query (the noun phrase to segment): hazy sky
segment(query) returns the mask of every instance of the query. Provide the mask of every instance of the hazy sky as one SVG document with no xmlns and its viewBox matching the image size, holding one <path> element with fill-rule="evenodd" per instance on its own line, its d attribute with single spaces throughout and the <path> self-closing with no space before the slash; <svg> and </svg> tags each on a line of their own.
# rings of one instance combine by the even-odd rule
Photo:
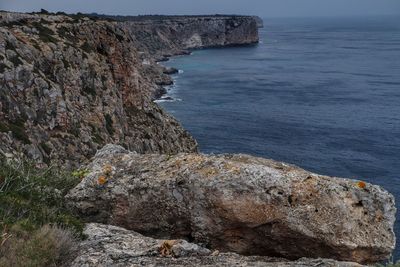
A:
<svg viewBox="0 0 400 267">
<path fill-rule="evenodd" d="M 350 16 L 369 15 L 392 14 L 400 14 L 400 0 L 0 0 L 0 9 L 14 11 L 36 11 L 42 8 L 52 11 L 63 11 L 71 13 L 81 12 L 88 13 L 95 12 L 99 13 L 129 15 L 146 14 L 251 14 L 267 17 L 316 16 Z"/>
</svg>

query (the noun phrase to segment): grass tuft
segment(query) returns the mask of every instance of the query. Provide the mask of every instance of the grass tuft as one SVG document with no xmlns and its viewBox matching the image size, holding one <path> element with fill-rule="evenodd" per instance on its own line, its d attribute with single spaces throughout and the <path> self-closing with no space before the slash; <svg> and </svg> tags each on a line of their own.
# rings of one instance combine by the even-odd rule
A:
<svg viewBox="0 0 400 267">
<path fill-rule="evenodd" d="M 34 231 L 47 224 L 52 224 L 71 229 L 78 234 L 82 234 L 83 224 L 74 215 L 69 212 L 64 201 L 64 197 L 70 189 L 79 183 L 80 179 L 67 172 L 62 171 L 54 167 L 43 169 L 36 168 L 34 164 L 26 160 L 18 160 L 10 161 L 0 157 L 0 232 L 17 225 L 22 229 L 28 232 Z"/>
<path fill-rule="evenodd" d="M 48 266 L 52 267 L 61 266 L 67 266 L 74 258 L 76 254 L 78 246 L 78 241 L 72 232 L 61 227 L 45 225 L 29 234 L 18 225 L 14 225 L 10 230 L 3 231 L 2 238 L 3 239 L 0 246 L 0 266 L 12 266 L 16 267 L 35 266 Z"/>
<path fill-rule="evenodd" d="M 34 266 L 62 266 L 71 262 L 76 252 L 78 239 L 83 237 L 83 223 L 68 210 L 64 198 L 68 191 L 78 184 L 81 178 L 54 167 L 44 168 L 37 168 L 34 163 L 23 159 L 17 160 L 8 160 L 0 156 L 0 266 L 13 266 L 17 267 Z"/>
</svg>

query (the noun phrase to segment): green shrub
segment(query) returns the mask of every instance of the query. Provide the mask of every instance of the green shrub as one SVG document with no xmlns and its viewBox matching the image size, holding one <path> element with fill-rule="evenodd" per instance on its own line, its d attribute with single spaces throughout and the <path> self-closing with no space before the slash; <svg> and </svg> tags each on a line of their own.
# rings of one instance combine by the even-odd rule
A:
<svg viewBox="0 0 400 267">
<path fill-rule="evenodd" d="M 85 41 L 81 46 L 81 49 L 87 53 L 90 54 L 91 52 L 95 52 L 95 49 L 90 45 L 89 44 L 89 43 Z"/>
<path fill-rule="evenodd" d="M 87 172 L 80 172 L 78 177 L 54 167 L 42 169 L 35 167 L 34 163 L 23 159 L 10 161 L 0 157 L 0 266 L 8 266 L 23 267 L 27 266 L 44 267 L 62 266 L 71 262 L 77 250 L 78 239 L 83 237 L 83 223 L 68 210 L 65 203 L 65 196 L 69 190 L 76 186 Z"/>
<path fill-rule="evenodd" d="M 75 43 L 77 40 L 77 39 L 71 32 L 67 27 L 63 26 L 61 26 L 61 27 L 57 29 L 57 31 L 60 37 L 63 37 L 61 38 L 65 39 L 71 43 Z"/>
<path fill-rule="evenodd" d="M 16 50 L 15 46 L 11 43 L 12 42 L 6 41 L 5 49 L 7 50 L 11 50 L 16 51 Z"/>
<path fill-rule="evenodd" d="M 23 142 L 25 144 L 30 144 L 31 142 L 29 139 L 29 138 L 24 129 L 24 125 L 23 122 L 19 121 L 16 121 L 18 122 L 7 124 L 9 123 L 1 122 L 0 123 L 0 132 L 7 132 L 11 131 L 14 137 L 19 140 Z"/>
<path fill-rule="evenodd" d="M 95 85 L 87 85 L 82 88 L 83 92 L 87 95 L 96 96 L 96 90 L 94 86 Z"/>
<path fill-rule="evenodd" d="M 103 117 L 105 117 L 106 127 L 107 130 L 110 135 L 113 135 L 114 133 L 113 122 L 111 116 L 108 114 L 107 114 Z"/>
<path fill-rule="evenodd" d="M 43 142 L 39 144 L 41 145 L 40 146 L 46 154 L 50 155 L 50 154 L 52 151 L 51 147 L 45 143 Z"/>
<path fill-rule="evenodd" d="M 0 121 L 0 132 L 8 132 L 8 124 L 5 123 Z"/>
<path fill-rule="evenodd" d="M 10 228 L 15 225 L 19 225 L 24 230 L 30 232 L 38 229 L 44 225 L 49 224 L 53 224 L 69 228 L 80 235 L 84 225 L 67 209 L 64 198 L 68 191 L 74 187 L 81 180 L 68 173 L 60 170 L 54 167 L 43 169 L 36 168 L 34 164 L 25 160 L 8 161 L 0 157 L 0 232 Z"/>
<path fill-rule="evenodd" d="M 55 34 L 53 30 L 43 25 L 45 21 L 41 20 L 41 22 L 33 22 L 32 24 L 39 32 L 39 38 L 44 42 L 48 42 L 57 43 L 57 39 L 53 36 Z"/>
</svg>

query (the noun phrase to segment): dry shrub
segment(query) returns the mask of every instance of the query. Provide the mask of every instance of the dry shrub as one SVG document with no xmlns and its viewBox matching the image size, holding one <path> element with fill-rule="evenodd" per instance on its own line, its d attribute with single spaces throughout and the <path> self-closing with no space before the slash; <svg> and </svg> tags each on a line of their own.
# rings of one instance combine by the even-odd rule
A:
<svg viewBox="0 0 400 267">
<path fill-rule="evenodd" d="M 3 233 L 3 240 L 0 247 L 0 267 L 46 267 L 67 266 L 74 258 L 76 254 L 78 245 L 77 239 L 70 230 L 54 226 L 45 225 L 32 233 L 30 233 L 17 226 L 13 226 L 7 233 Z"/>
</svg>

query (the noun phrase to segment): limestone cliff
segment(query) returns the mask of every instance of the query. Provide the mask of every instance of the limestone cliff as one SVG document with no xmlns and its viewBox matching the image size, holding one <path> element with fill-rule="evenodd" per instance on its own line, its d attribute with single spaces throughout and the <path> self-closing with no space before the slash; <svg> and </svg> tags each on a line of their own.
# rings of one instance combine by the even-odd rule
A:
<svg viewBox="0 0 400 267">
<path fill-rule="evenodd" d="M 53 161 L 65 163 L 67 167 L 75 167 L 93 155 L 97 149 L 108 143 L 116 143 L 139 153 L 164 153 L 193 152 L 197 150 L 197 145 L 194 139 L 175 120 L 151 101 L 162 93 L 162 85 L 171 83 L 169 76 L 163 73 L 165 68 L 154 63 L 161 56 L 182 53 L 185 49 L 202 47 L 252 43 L 258 41 L 257 28 L 254 19 L 247 17 L 220 17 L 170 18 L 117 22 L 79 16 L 29 14 L 0 12 L 0 152 L 10 154 L 20 152 L 41 163 Z"/>
<path fill-rule="evenodd" d="M 124 24 L 131 34 L 135 36 L 141 45 L 140 47 L 143 51 L 147 51 L 161 59 L 167 56 L 185 53 L 187 49 L 244 45 L 253 44 L 259 42 L 258 29 L 259 25 L 254 17 L 244 16 L 174 16 L 170 17 L 166 16 L 145 16 L 141 17 L 118 17 L 122 24 Z"/>
</svg>

